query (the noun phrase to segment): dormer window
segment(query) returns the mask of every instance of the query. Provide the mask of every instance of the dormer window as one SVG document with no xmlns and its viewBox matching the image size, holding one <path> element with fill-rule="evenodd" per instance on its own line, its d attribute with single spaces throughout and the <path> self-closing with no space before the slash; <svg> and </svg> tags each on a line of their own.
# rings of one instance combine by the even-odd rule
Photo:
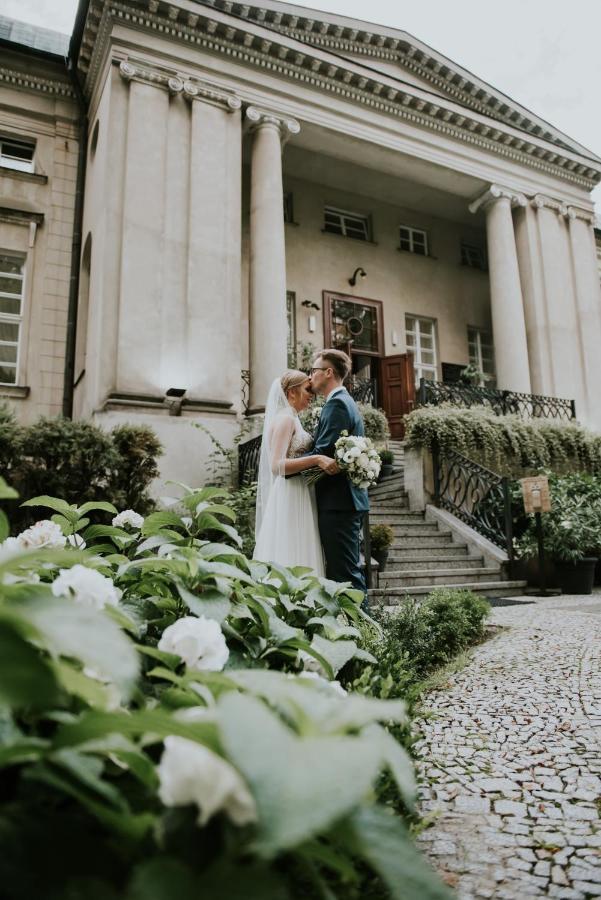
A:
<svg viewBox="0 0 601 900">
<path fill-rule="evenodd" d="M 34 172 L 34 152 L 35 148 L 34 144 L 9 138 L 0 137 L 0 166 L 14 169 L 26 172 Z"/>
<path fill-rule="evenodd" d="M 336 234 L 368 242 L 371 238 L 370 233 L 370 224 L 368 216 L 332 207 L 325 207 L 324 212 L 324 232 Z"/>
</svg>

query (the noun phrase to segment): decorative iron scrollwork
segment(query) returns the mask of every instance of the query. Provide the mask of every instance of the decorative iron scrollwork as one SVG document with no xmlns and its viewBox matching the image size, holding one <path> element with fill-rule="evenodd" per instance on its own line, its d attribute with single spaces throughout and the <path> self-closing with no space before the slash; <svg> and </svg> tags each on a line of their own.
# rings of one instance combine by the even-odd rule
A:
<svg viewBox="0 0 601 900">
<path fill-rule="evenodd" d="M 238 451 L 238 480 L 239 486 L 248 485 L 258 480 L 258 471 L 262 439 L 262 435 L 257 436 L 239 444 Z"/>
<path fill-rule="evenodd" d="M 448 403 L 458 407 L 487 406 L 497 415 L 518 415 L 524 418 L 541 418 L 560 419 L 570 421 L 576 417 L 575 403 L 573 400 L 494 389 L 472 385 L 431 381 L 421 378 L 418 394 L 418 406 Z"/>
</svg>

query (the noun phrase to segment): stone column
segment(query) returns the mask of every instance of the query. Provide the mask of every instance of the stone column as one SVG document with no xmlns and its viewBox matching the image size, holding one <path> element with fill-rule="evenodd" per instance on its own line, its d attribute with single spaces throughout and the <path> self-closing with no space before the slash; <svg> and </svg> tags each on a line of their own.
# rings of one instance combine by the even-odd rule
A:
<svg viewBox="0 0 601 900">
<path fill-rule="evenodd" d="M 188 396 L 210 401 L 238 403 L 240 395 L 240 347 L 241 185 L 241 101 L 236 96 L 223 94 L 200 83 L 185 82 L 184 95 L 191 105 L 190 137 L 188 271 L 186 333 L 181 350 L 186 360 Z"/>
<path fill-rule="evenodd" d="M 488 256 L 490 277 L 491 309 L 498 388 L 519 392 L 530 393 L 531 387 L 526 329 L 513 223 L 511 210 L 513 205 L 525 206 L 527 202 L 524 195 L 493 185 L 483 195 L 469 206 L 472 213 L 483 207 L 486 213 Z"/>
<path fill-rule="evenodd" d="M 577 407 L 577 414 L 592 427 L 601 430 L 601 404 L 599 400 L 599 387 L 601 383 L 601 289 L 597 265 L 596 250 L 593 228 L 594 216 L 590 211 L 570 206 L 567 211 L 572 267 L 576 304 L 576 316 L 579 329 L 581 356 L 581 367 L 584 378 L 587 403 L 586 413 L 581 416 Z"/>
<path fill-rule="evenodd" d="M 121 63 L 120 70 L 123 78 L 130 82 L 123 206 L 123 225 L 121 254 L 118 346 L 116 388 L 120 391 L 143 394 L 156 392 L 155 375 L 161 340 L 161 305 L 165 300 L 162 295 L 163 227 L 165 208 L 165 173 L 169 95 L 166 89 L 143 80 L 140 72 L 128 63 Z"/>
<path fill-rule="evenodd" d="M 577 416 L 586 415 L 587 402 L 584 384 L 580 332 L 577 317 L 571 266 L 570 246 L 566 223 L 567 207 L 557 200 L 538 194 L 531 201 L 536 211 L 543 273 L 548 331 L 548 340 L 555 396 L 576 401 Z"/>
<path fill-rule="evenodd" d="M 300 127 L 297 121 L 251 106 L 245 111 L 252 135 L 250 231 L 250 389 L 249 412 L 260 411 L 264 408 L 271 382 L 287 368 L 286 276 L 282 173 L 282 143 L 288 136 L 299 133 Z"/>
</svg>

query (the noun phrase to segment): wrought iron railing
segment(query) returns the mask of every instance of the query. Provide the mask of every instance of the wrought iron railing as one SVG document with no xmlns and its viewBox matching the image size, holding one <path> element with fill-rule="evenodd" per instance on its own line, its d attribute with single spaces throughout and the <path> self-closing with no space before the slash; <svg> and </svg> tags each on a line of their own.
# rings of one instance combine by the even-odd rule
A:
<svg viewBox="0 0 601 900">
<path fill-rule="evenodd" d="M 263 436 L 259 435 L 239 444 L 238 451 L 238 482 L 240 486 L 252 484 L 253 482 L 257 481 L 261 446 Z"/>
<path fill-rule="evenodd" d="M 569 420 L 576 419 L 575 401 L 573 400 L 494 389 L 472 385 L 431 381 L 421 378 L 416 405 L 437 405 L 443 403 L 449 403 L 458 407 L 468 407 L 476 405 L 488 406 L 498 415 L 516 414 L 526 418 L 547 418 Z"/>
<path fill-rule="evenodd" d="M 493 472 L 455 451 L 444 451 L 434 448 L 432 453 L 434 484 L 434 499 L 437 506 L 448 511 L 506 552 L 511 563 L 513 557 L 512 511 L 510 487 L 508 478 Z"/>
<path fill-rule="evenodd" d="M 362 379 L 352 376 L 346 382 L 347 389 L 355 401 L 371 405 L 377 407 L 377 383 L 376 379 Z"/>
</svg>

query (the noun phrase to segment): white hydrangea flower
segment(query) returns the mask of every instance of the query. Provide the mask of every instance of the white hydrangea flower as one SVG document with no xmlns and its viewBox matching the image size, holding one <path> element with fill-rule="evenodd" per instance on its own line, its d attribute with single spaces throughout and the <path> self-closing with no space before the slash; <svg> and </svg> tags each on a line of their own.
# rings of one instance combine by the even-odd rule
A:
<svg viewBox="0 0 601 900">
<path fill-rule="evenodd" d="M 137 530 L 141 529 L 145 518 L 130 508 L 121 512 L 112 519 L 112 525 L 115 527 L 122 527 L 129 526 Z"/>
<path fill-rule="evenodd" d="M 52 583 L 52 591 L 55 596 L 62 596 L 71 597 L 77 602 L 100 610 L 107 605 L 117 605 L 121 596 L 121 591 L 115 586 L 110 578 L 103 576 L 100 572 L 82 565 L 78 564 L 69 569 L 61 569 L 58 578 Z"/>
<path fill-rule="evenodd" d="M 168 736 L 164 741 L 165 748 L 158 769 L 159 782 L 159 797 L 165 806 L 177 806 L 196 804 L 199 810 L 198 823 L 204 826 L 211 817 L 221 810 L 239 827 L 257 821 L 257 811 L 254 799 L 238 771 L 228 762 L 203 745 L 179 736 Z"/>
<path fill-rule="evenodd" d="M 218 622 L 204 617 L 187 616 L 180 619 L 165 629 L 158 645 L 159 650 L 178 655 L 190 669 L 196 670 L 221 671 L 224 667 L 229 657 L 229 650 Z"/>
<path fill-rule="evenodd" d="M 10 559 L 26 551 L 25 548 L 19 539 L 14 537 L 7 537 L 0 545 L 0 563 L 6 562 Z"/>
<path fill-rule="evenodd" d="M 86 548 L 86 543 L 82 536 L 78 534 L 69 534 L 66 539 L 68 544 L 77 549 L 82 550 Z"/>
<path fill-rule="evenodd" d="M 51 520 L 42 520 L 37 522 L 29 528 L 19 534 L 17 539 L 21 544 L 24 549 L 28 550 L 44 548 L 63 548 L 66 543 L 66 538 L 63 534 L 59 525 Z"/>
</svg>

